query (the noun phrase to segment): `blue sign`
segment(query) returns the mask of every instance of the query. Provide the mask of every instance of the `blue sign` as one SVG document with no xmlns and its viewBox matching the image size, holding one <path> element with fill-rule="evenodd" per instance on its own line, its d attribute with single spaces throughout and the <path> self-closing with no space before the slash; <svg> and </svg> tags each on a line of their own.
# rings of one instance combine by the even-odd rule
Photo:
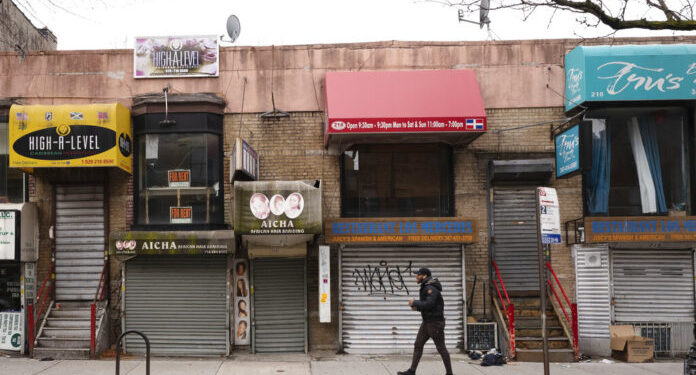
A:
<svg viewBox="0 0 696 375">
<path fill-rule="evenodd" d="M 556 170 L 556 177 L 559 178 L 572 173 L 580 169 L 580 144 L 579 129 L 580 125 L 578 124 L 555 136 L 555 148 Z"/>
<path fill-rule="evenodd" d="M 542 234 L 542 244 L 559 244 L 562 242 L 561 239 L 561 235 L 559 234 Z"/>
<path fill-rule="evenodd" d="M 696 100 L 696 45 L 673 44 L 665 45 L 578 46 L 565 56 L 565 78 L 566 82 L 565 95 L 566 99 L 565 106 L 566 112 L 585 102 L 600 101 L 688 100 Z"/>
</svg>

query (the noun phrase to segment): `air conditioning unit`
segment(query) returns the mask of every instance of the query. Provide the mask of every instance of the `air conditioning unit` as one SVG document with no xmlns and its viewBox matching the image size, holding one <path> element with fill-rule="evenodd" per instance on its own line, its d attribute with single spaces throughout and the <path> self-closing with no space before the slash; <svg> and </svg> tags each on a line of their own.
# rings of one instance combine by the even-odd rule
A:
<svg viewBox="0 0 696 375">
<path fill-rule="evenodd" d="M 585 266 L 587 267 L 591 267 L 595 268 L 597 267 L 601 267 L 602 263 L 601 258 L 601 252 L 588 252 L 586 253 L 585 254 Z"/>
</svg>

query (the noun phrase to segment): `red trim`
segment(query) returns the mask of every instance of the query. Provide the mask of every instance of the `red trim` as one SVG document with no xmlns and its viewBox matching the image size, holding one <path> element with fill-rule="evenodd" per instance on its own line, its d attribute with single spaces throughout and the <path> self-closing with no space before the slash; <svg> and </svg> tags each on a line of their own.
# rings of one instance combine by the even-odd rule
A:
<svg viewBox="0 0 696 375">
<path fill-rule="evenodd" d="M 90 351 L 92 355 L 94 355 L 96 350 L 96 331 L 95 333 L 96 327 L 96 305 L 97 304 L 93 303 L 90 306 Z"/>
<path fill-rule="evenodd" d="M 509 296 L 507 292 L 496 262 L 492 261 L 496 274 L 497 278 L 493 280 L 495 285 L 498 296 L 503 309 L 507 313 L 508 323 L 508 327 L 510 338 L 510 357 L 513 358 L 515 357 L 516 350 L 514 305 L 510 301 Z M 498 283 L 500 283 L 506 299 L 505 301 L 502 297 Z"/>
<path fill-rule="evenodd" d="M 551 272 L 563 295 L 568 305 L 571 305 L 571 303 L 566 293 L 559 280 L 552 267 L 551 266 L 550 262 L 547 261 L 547 266 Z"/>
<path fill-rule="evenodd" d="M 516 344 L 515 327 L 515 323 L 514 304 L 510 304 L 508 308 L 508 318 L 510 337 L 510 357 L 514 359 L 516 352 Z"/>
<path fill-rule="evenodd" d="M 29 348 L 29 352 L 33 354 L 34 343 L 35 329 L 35 325 L 34 320 L 35 322 L 34 313 L 34 308 L 33 304 L 29 304 L 28 307 L 28 332 Z"/>
<path fill-rule="evenodd" d="M 575 356 L 577 357 L 579 352 L 578 325 L 578 319 L 577 304 L 571 303 L 564 289 L 550 263 L 547 260 L 546 266 L 553 276 L 556 283 L 561 291 L 568 306 L 571 312 L 571 317 L 569 317 L 565 307 L 558 295 L 551 280 L 547 280 L 552 292 L 555 297 L 565 316 L 567 322 L 571 325 L 572 335 L 572 344 Z"/>
</svg>

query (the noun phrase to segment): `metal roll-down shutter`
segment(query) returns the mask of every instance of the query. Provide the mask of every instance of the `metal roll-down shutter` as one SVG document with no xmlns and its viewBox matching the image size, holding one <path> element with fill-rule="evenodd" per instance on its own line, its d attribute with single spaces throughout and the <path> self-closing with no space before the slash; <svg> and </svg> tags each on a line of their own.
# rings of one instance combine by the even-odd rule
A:
<svg viewBox="0 0 696 375">
<path fill-rule="evenodd" d="M 258 258 L 252 260 L 253 310 L 253 340 L 252 345 L 255 352 L 260 353 L 283 352 L 305 352 L 306 348 L 305 340 L 306 336 L 306 294 L 305 271 L 305 258 Z"/>
<path fill-rule="evenodd" d="M 105 241 L 104 200 L 103 186 L 56 186 L 56 226 L 55 230 L 56 284 L 56 301 L 90 301 L 94 298 L 104 264 Z"/>
<path fill-rule="evenodd" d="M 692 254 L 692 250 L 674 250 L 654 249 L 636 250 L 612 249 L 612 258 L 613 292 L 614 300 L 614 321 L 619 322 L 692 322 L 694 318 L 694 278 Z"/>
<path fill-rule="evenodd" d="M 507 291 L 511 294 L 538 294 L 539 284 L 536 203 L 536 197 L 535 188 L 527 187 L 494 187 L 493 216 L 493 238 L 494 256 Z"/>
<path fill-rule="evenodd" d="M 125 306 L 125 329 L 142 331 L 149 338 L 153 355 L 182 356 L 217 356 L 227 354 L 228 327 L 227 300 L 227 278 L 226 256 L 139 256 L 126 262 L 124 302 Z M 129 335 L 126 339 L 126 348 L 128 353 L 144 353 L 145 349 L 142 339 L 136 335 Z"/>
<path fill-rule="evenodd" d="M 412 310 L 407 306 L 409 299 L 419 299 L 419 287 L 412 272 L 421 267 L 428 267 L 443 285 L 443 296 L 445 303 L 446 335 L 446 346 L 452 350 L 463 341 L 462 252 L 460 247 L 346 247 L 341 252 L 342 336 L 344 350 L 349 353 L 376 354 L 395 354 L 412 352 L 415 339 L 421 323 L 420 313 Z M 426 351 L 434 353 L 435 349 L 431 339 L 426 346 Z"/>
</svg>

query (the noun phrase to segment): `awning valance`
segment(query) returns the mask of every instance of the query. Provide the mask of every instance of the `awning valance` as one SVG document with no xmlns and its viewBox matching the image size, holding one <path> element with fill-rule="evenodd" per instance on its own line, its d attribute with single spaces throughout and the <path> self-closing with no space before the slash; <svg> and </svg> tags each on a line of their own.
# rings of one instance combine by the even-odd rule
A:
<svg viewBox="0 0 696 375">
<path fill-rule="evenodd" d="M 130 110 L 117 103 L 108 104 L 70 105 L 13 105 L 10 110 L 9 123 L 9 167 L 28 169 L 48 167 L 117 167 L 129 173 L 132 173 L 132 159 L 133 143 Z"/>
<path fill-rule="evenodd" d="M 419 71 L 327 72 L 325 77 L 326 103 L 325 143 L 346 145 L 354 143 L 395 142 L 443 142 L 453 144 L 468 143 L 486 131 L 487 127 L 485 109 L 474 72 L 470 70 L 425 70 Z"/>
</svg>

